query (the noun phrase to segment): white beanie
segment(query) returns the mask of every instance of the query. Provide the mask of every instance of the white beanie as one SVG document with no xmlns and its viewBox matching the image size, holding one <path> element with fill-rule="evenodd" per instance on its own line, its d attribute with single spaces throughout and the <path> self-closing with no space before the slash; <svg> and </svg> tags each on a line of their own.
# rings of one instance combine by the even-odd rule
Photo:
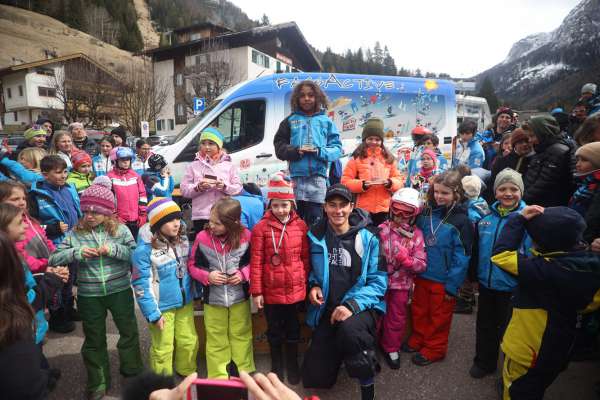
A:
<svg viewBox="0 0 600 400">
<path fill-rule="evenodd" d="M 476 199 L 479 197 L 481 190 L 481 179 L 477 176 L 472 175 L 468 175 L 463 177 L 461 181 L 462 186 L 466 196 L 469 199 Z"/>
</svg>

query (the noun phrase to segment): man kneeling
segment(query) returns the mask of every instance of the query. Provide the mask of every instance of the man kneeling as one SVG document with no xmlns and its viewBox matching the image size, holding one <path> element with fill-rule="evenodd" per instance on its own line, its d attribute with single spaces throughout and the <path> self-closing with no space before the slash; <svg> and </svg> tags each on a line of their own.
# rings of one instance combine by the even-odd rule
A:
<svg viewBox="0 0 600 400">
<path fill-rule="evenodd" d="M 385 312 L 384 296 L 387 286 L 387 276 L 384 263 L 379 262 L 379 241 L 372 228 L 367 228 L 369 221 L 368 214 L 360 209 L 353 209 L 352 194 L 345 185 L 335 184 L 327 190 L 324 207 L 325 216 L 312 226 L 309 233 L 312 268 L 309 278 L 309 296 L 310 304 L 307 314 L 307 324 L 314 329 L 311 344 L 305 355 L 302 371 L 303 385 L 308 388 L 330 388 L 335 384 L 340 366 L 343 361 L 350 377 L 358 379 L 360 383 L 362 400 L 374 399 L 374 377 L 380 368 L 375 355 L 376 318 Z"/>
</svg>

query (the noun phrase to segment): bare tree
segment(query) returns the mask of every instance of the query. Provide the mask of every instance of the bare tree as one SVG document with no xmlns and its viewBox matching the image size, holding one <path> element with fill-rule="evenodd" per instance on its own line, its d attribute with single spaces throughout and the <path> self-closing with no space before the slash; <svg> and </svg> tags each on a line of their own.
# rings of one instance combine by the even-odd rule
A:
<svg viewBox="0 0 600 400">
<path fill-rule="evenodd" d="M 88 28 L 87 33 L 107 43 L 114 45 L 118 45 L 119 28 L 119 24 L 114 21 L 108 12 L 106 8 L 98 6 L 94 4 L 88 4 L 86 12 L 83 17 Z"/>
<path fill-rule="evenodd" d="M 49 78 L 51 87 L 55 90 L 55 95 L 63 107 L 63 117 L 68 122 L 82 122 L 87 126 L 100 126 L 105 118 L 116 119 L 118 111 L 114 104 L 114 99 L 120 87 L 119 81 L 112 75 L 86 60 L 76 59 L 64 63 L 61 68 L 57 69 L 54 76 Z"/>
<path fill-rule="evenodd" d="M 209 104 L 232 85 L 233 75 L 232 62 L 229 51 L 221 39 L 210 39 L 204 46 L 200 53 L 192 54 L 193 63 L 184 69 L 184 78 L 188 84 L 187 86 L 190 90 L 186 91 L 185 98 L 186 104 L 191 111 L 193 108 L 193 97 L 202 97 L 206 99 L 206 103 Z"/>
<path fill-rule="evenodd" d="M 120 88 L 119 101 L 122 113 L 120 122 L 131 132 L 139 136 L 141 134 L 140 121 L 154 121 L 160 113 L 166 102 L 168 90 L 168 83 L 163 79 L 154 77 L 151 68 L 144 66 L 135 66 L 132 64 L 127 72 Z"/>
</svg>

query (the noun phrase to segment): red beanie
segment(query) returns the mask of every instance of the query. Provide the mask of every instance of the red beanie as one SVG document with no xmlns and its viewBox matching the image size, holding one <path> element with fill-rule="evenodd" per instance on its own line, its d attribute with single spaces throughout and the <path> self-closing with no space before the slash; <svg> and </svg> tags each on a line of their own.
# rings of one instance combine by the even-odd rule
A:
<svg viewBox="0 0 600 400">
<path fill-rule="evenodd" d="M 90 155 L 83 151 L 77 151 L 71 155 L 71 161 L 73 165 L 73 170 L 77 170 L 81 165 L 86 164 L 92 165 L 92 160 L 90 156 Z"/>
<path fill-rule="evenodd" d="M 276 199 L 283 200 L 287 200 L 295 202 L 293 187 L 290 181 L 283 173 L 279 172 L 272 175 L 269 180 L 268 187 L 268 191 L 267 196 L 268 200 Z"/>
</svg>

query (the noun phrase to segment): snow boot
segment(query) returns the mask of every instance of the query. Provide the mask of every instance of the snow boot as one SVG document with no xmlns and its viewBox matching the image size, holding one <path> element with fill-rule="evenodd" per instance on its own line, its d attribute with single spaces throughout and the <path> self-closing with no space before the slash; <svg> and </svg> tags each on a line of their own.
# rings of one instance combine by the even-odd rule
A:
<svg viewBox="0 0 600 400">
<path fill-rule="evenodd" d="M 286 371 L 288 383 L 293 385 L 297 385 L 300 381 L 300 375 L 298 361 L 298 343 L 286 343 Z"/>
<path fill-rule="evenodd" d="M 368 385 L 361 385 L 361 400 L 374 400 L 375 398 L 375 394 L 374 383 L 372 383 Z"/>
<path fill-rule="evenodd" d="M 270 346 L 271 364 L 271 372 L 275 373 L 279 378 L 282 382 L 285 378 L 284 376 L 283 363 L 283 351 L 281 345 L 277 346 L 272 345 Z"/>
</svg>

